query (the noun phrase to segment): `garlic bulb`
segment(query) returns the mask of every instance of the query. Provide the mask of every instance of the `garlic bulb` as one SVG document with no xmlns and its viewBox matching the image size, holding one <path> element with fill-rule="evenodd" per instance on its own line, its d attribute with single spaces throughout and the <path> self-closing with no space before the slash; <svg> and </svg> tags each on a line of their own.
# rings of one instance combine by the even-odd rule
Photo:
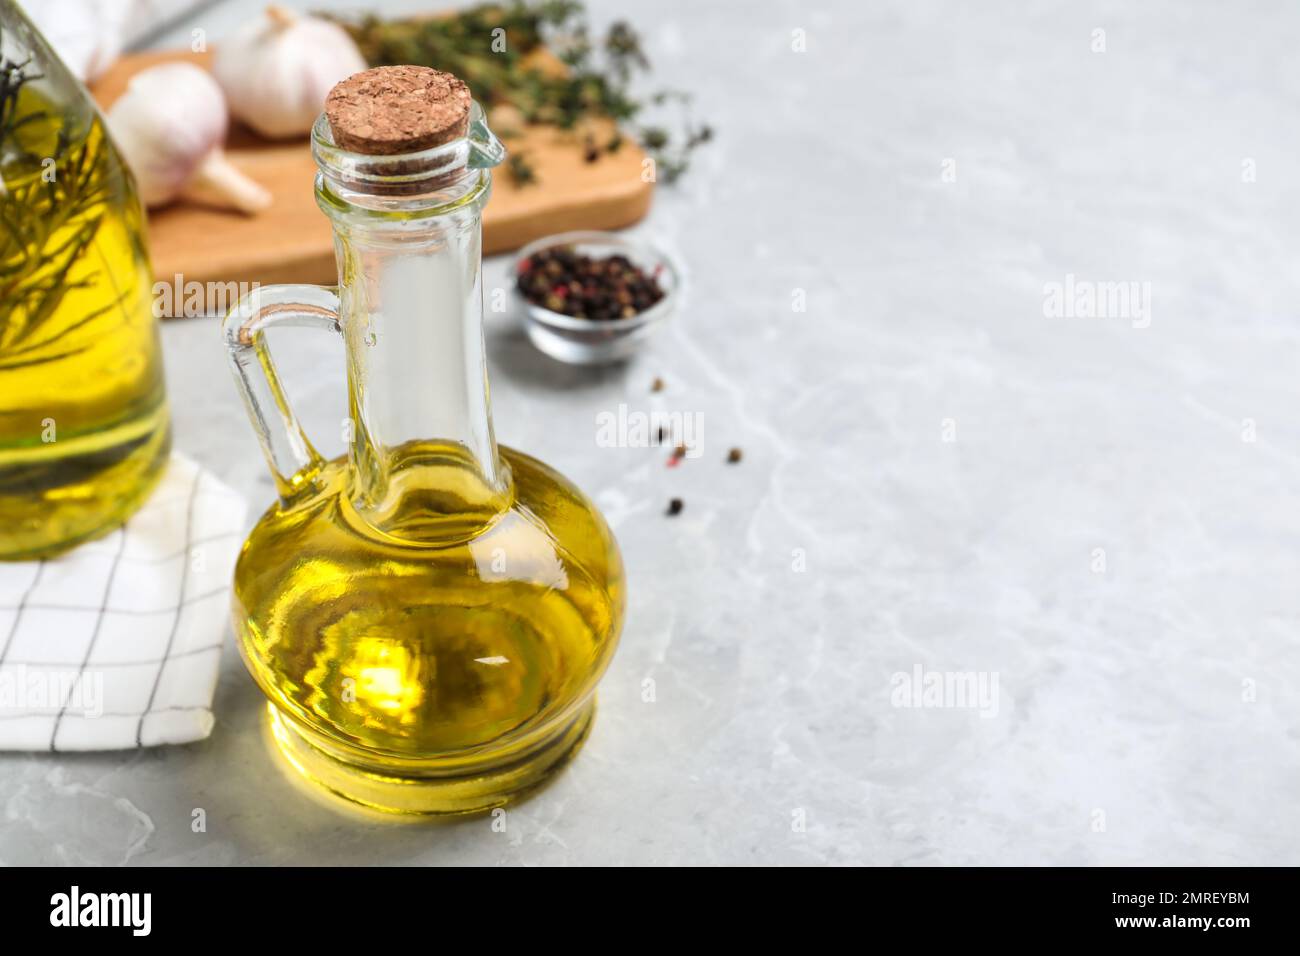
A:
<svg viewBox="0 0 1300 956">
<path fill-rule="evenodd" d="M 229 102 L 232 114 L 266 137 L 276 138 L 307 134 L 322 110 L 329 90 L 338 82 L 367 68 L 367 64 L 348 33 L 336 24 L 273 5 L 265 13 L 218 46 L 212 69 Z"/>
<path fill-rule="evenodd" d="M 108 126 L 124 159 L 135 175 L 142 199 L 147 206 L 161 205 L 183 195 L 250 213 L 263 209 L 271 203 L 271 193 L 232 166 L 222 150 L 228 126 L 226 106 L 219 86 L 207 72 L 192 64 L 179 62 L 159 65 L 136 74 L 107 114 Z"/>
</svg>

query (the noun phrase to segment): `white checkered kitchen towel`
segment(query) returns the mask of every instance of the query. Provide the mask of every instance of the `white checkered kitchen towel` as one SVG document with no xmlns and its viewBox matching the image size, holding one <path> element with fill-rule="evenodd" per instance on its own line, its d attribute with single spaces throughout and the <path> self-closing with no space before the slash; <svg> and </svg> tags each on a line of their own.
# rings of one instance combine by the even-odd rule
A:
<svg viewBox="0 0 1300 956">
<path fill-rule="evenodd" d="M 0 750 L 85 751 L 184 743 L 205 738 L 214 725 L 211 709 L 223 639 L 229 622 L 228 597 L 234 561 L 242 539 L 245 499 L 186 457 L 174 455 L 158 487 L 122 529 L 50 560 L 0 563 Z"/>
</svg>

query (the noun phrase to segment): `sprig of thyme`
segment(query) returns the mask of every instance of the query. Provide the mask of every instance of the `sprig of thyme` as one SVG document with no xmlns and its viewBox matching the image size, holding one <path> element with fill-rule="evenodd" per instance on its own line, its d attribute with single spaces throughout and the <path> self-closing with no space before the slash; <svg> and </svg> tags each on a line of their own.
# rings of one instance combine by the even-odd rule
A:
<svg viewBox="0 0 1300 956">
<path fill-rule="evenodd" d="M 600 43 L 592 43 L 583 4 L 572 0 L 513 0 L 508 3 L 485 3 L 446 17 L 388 20 L 372 15 L 360 19 L 334 18 L 349 31 L 370 66 L 411 64 L 435 67 L 463 78 L 481 102 L 514 106 L 525 122 L 574 129 L 591 120 L 612 120 L 615 129 L 598 143 L 590 132 L 584 137 L 585 158 L 593 162 L 603 153 L 616 151 L 624 142 L 624 131 L 634 136 L 654 161 L 662 179 L 672 182 L 688 168 L 691 152 L 711 138 L 711 128 L 688 124 L 677 137 L 661 126 L 639 126 L 634 122 L 646 104 L 631 93 L 633 78 L 651 68 L 636 31 L 625 21 L 612 24 Z M 517 150 L 507 170 L 519 185 L 537 180 L 527 156 Z M 539 67 L 532 55 L 545 46 L 568 67 L 563 73 Z M 654 106 L 673 100 L 684 104 L 690 98 L 681 92 L 663 91 L 648 98 Z"/>
</svg>

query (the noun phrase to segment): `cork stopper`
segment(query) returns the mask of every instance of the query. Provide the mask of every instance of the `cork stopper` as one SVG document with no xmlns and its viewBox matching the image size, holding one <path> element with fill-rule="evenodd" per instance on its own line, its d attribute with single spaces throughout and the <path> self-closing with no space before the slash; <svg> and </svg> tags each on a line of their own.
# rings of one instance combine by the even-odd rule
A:
<svg viewBox="0 0 1300 956">
<path fill-rule="evenodd" d="M 466 135 L 472 96 L 466 84 L 454 75 L 425 67 L 403 65 L 377 67 L 353 75 L 334 86 L 326 100 L 325 111 L 336 145 L 352 152 L 373 155 L 389 155 L 419 151 L 441 145 Z"/>
</svg>

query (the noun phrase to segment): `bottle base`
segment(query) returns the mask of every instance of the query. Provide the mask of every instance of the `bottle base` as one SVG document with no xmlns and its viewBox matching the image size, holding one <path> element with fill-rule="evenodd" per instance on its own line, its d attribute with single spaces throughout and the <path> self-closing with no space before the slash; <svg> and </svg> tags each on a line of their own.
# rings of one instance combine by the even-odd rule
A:
<svg viewBox="0 0 1300 956">
<path fill-rule="evenodd" d="M 550 781 L 581 748 L 589 734 L 595 711 L 594 698 L 561 730 L 524 754 L 500 764 L 485 760 L 484 765 L 451 775 L 402 775 L 382 773 L 348 763 L 311 742 L 305 732 L 270 703 L 267 709 L 272 738 L 290 765 L 310 781 L 337 796 L 372 809 L 399 814 L 435 816 L 465 815 L 486 812 L 523 798 Z"/>
</svg>

